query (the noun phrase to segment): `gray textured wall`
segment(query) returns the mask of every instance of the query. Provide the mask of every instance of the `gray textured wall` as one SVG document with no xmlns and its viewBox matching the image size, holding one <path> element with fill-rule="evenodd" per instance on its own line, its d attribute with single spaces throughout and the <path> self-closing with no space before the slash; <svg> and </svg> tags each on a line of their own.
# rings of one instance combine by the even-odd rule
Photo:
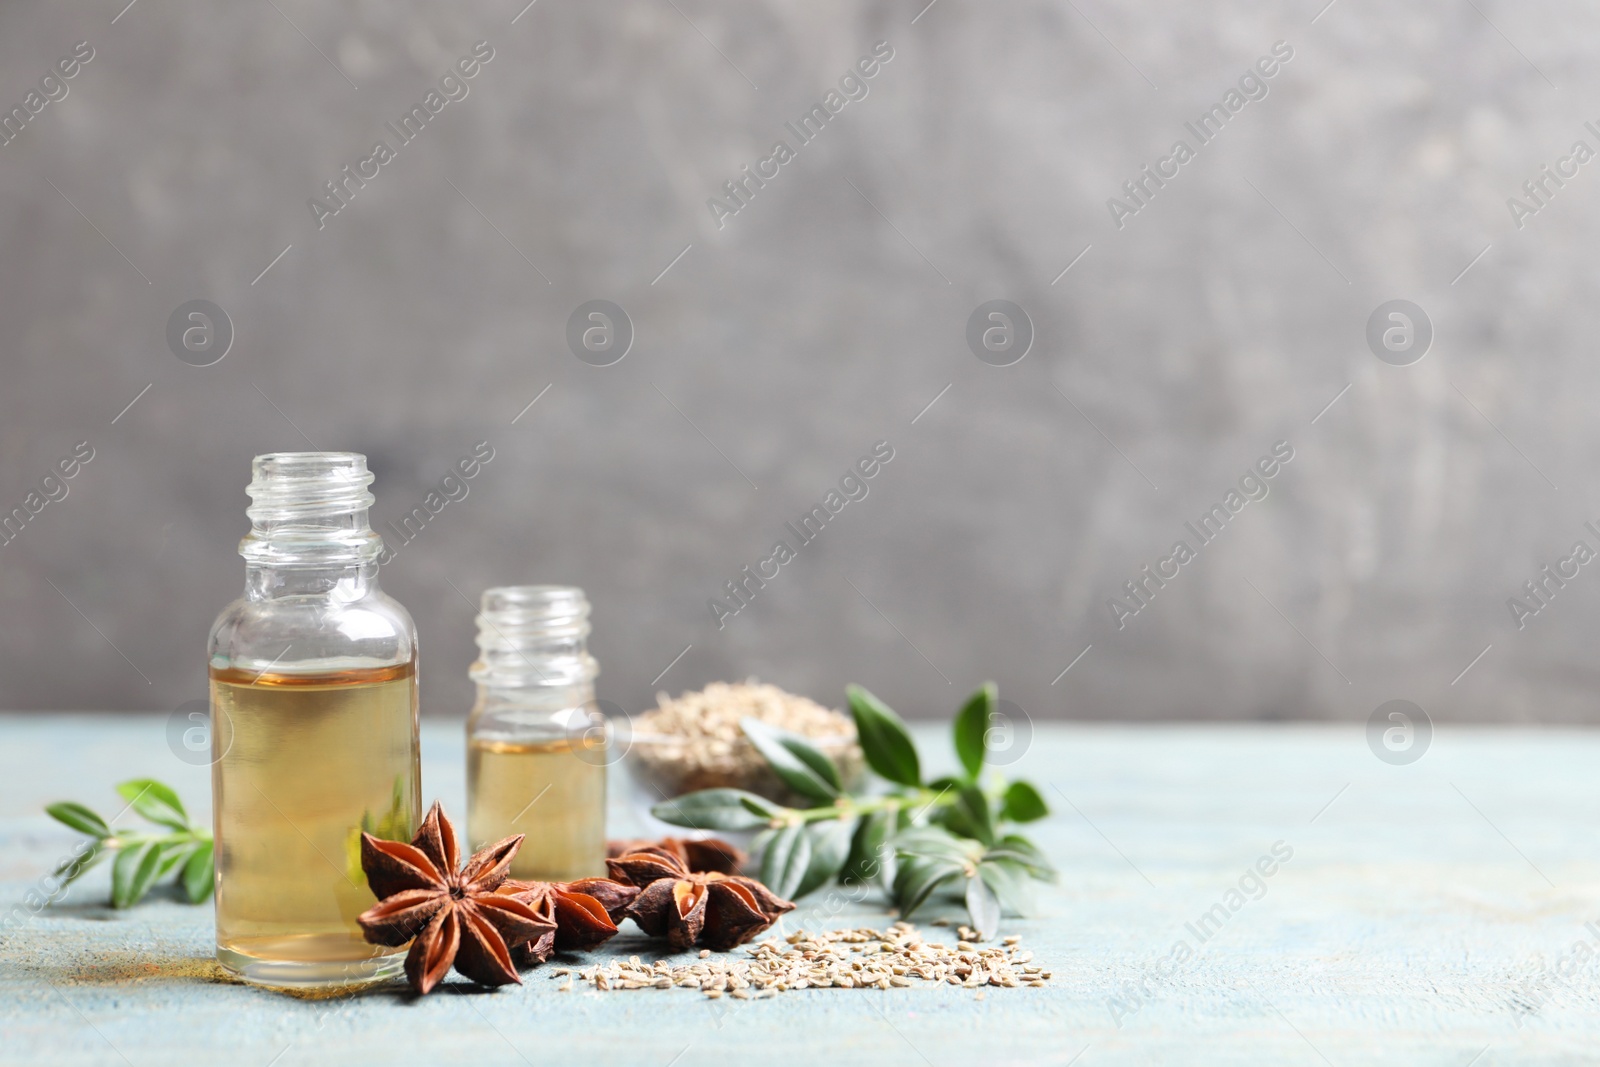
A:
<svg viewBox="0 0 1600 1067">
<path fill-rule="evenodd" d="M 1592 58 L 1600 12 L 1574 0 L 1411 3 L 1158 4 L 1079 0 L 713 3 L 702 0 L 441 4 L 98 2 L 0 7 L 0 104 L 9 110 L 80 40 L 95 55 L 0 153 L 0 505 L 10 510 L 81 440 L 96 456 L 0 553 L 0 705 L 17 708 L 166 708 L 203 695 L 203 643 L 214 612 L 240 590 L 247 467 L 253 453 L 320 446 L 369 454 L 382 524 L 413 507 L 479 440 L 496 458 L 384 571 L 422 629 L 427 712 L 460 715 L 470 702 L 471 604 L 484 585 L 529 580 L 581 583 L 594 601 L 603 695 L 627 708 L 715 679 L 753 674 L 827 700 L 859 680 L 911 715 L 943 714 L 985 677 L 1034 717 L 1363 718 L 1388 698 L 1414 699 L 1438 719 L 1592 720 L 1600 567 L 1585 567 L 1519 630 L 1506 600 L 1580 538 L 1600 549 L 1592 469 L 1600 162 L 1583 167 L 1518 229 L 1506 201 L 1598 119 Z M 721 631 L 706 603 L 881 438 L 895 459 Z M 1120 631 L 1106 604 L 1281 439 L 1295 458 Z M 1280 39 L 1294 57 L 1120 229 L 1106 201 L 1170 145 Z M 494 59 L 319 230 L 307 200 L 355 162 L 479 40 Z M 979 362 L 964 338 L 970 314 L 991 298 L 1021 304 L 1037 333 L 1026 359 L 1005 368 Z M 621 363 L 591 367 L 567 349 L 568 315 L 593 298 L 622 305 L 637 335 Z M 237 334 L 225 359 L 191 367 L 168 350 L 167 318 L 193 298 L 220 304 Z M 1393 367 L 1368 350 L 1368 315 L 1397 297 L 1422 306 L 1436 335 L 1420 363 Z M 882 39 L 895 55 L 810 145 L 785 131 Z M 797 155 L 720 229 L 705 201 L 783 138 Z"/>
</svg>

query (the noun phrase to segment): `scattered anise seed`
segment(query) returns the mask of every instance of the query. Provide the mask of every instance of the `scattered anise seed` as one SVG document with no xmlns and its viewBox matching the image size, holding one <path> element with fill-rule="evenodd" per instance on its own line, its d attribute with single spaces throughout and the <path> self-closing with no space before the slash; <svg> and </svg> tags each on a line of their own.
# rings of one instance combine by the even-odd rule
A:
<svg viewBox="0 0 1600 1067">
<path fill-rule="evenodd" d="M 878 989 L 903 988 L 932 983 L 966 987 L 1043 988 L 1051 973 L 1027 962 L 1033 957 L 1010 946 L 963 950 L 925 941 L 912 924 L 899 921 L 886 930 L 847 929 L 811 934 L 801 930 L 781 942 L 773 937 L 747 947 L 748 957 L 700 957 L 690 964 L 674 966 L 661 961 L 643 965 L 637 957 L 570 971 L 560 989 L 567 990 L 575 979 L 601 991 L 686 987 L 697 989 L 708 998 L 764 999 L 785 991 L 809 988 Z"/>
</svg>

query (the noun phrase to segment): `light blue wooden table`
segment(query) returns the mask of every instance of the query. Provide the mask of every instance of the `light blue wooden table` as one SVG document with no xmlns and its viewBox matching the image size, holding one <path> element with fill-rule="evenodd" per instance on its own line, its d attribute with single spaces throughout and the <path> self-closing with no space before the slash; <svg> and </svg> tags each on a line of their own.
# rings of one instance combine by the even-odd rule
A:
<svg viewBox="0 0 1600 1067">
<path fill-rule="evenodd" d="M 806 990 L 759 1002 L 710 1001 L 691 991 L 566 992 L 535 970 L 522 986 L 483 994 L 456 985 L 416 1003 L 388 990 L 336 1001 L 304 1001 L 224 981 L 211 963 L 211 911 L 160 898 L 120 914 L 107 908 L 108 875 L 101 869 L 48 911 L 10 910 L 0 931 L 0 1063 L 121 1064 L 227 1063 L 235 1067 L 389 1063 L 854 1064 L 1308 1064 L 1490 1065 L 1600 1063 L 1600 736 L 1584 732 L 1440 728 L 1420 762 L 1394 767 L 1373 757 L 1359 727 L 1071 727 L 1041 728 L 1017 770 L 1041 782 L 1057 811 L 1036 835 L 1065 872 L 1034 918 L 1007 922 L 1056 974 L 1050 989 Z M 208 795 L 208 769 L 181 764 L 167 748 L 165 717 L 0 716 L 0 880 L 7 901 L 20 901 L 76 839 L 41 814 L 43 803 L 71 797 L 114 812 L 112 783 L 141 774 L 167 779 L 199 807 Z M 463 811 L 462 735 L 456 723 L 425 725 L 425 794 Z M 889 922 L 876 901 L 820 916 L 811 902 L 788 918 L 786 930 Z M 617 833 L 640 829 L 622 781 L 612 795 Z M 650 943 L 631 932 L 612 942 L 609 953 L 650 955 Z M 1196 951 L 1177 963 L 1171 949 L 1182 940 Z"/>
</svg>

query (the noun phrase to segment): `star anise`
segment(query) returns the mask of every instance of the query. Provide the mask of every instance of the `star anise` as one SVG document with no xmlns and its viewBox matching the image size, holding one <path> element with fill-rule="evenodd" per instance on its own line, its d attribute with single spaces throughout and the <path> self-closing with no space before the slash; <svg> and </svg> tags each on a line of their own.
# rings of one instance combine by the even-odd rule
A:
<svg viewBox="0 0 1600 1067">
<path fill-rule="evenodd" d="M 651 851 L 665 851 L 676 855 L 691 872 L 716 871 L 725 874 L 737 874 L 748 861 L 748 855 L 742 850 L 727 842 L 714 838 L 696 840 L 667 837 L 658 841 L 640 840 L 613 840 L 607 842 L 607 858 L 615 858 L 631 853 Z"/>
<path fill-rule="evenodd" d="M 613 878 L 642 887 L 639 895 L 623 912 L 651 937 L 666 937 L 673 948 L 681 951 L 697 943 L 722 952 L 750 940 L 796 905 L 777 896 L 755 879 L 713 871 L 695 872 L 670 849 L 651 847 L 606 860 Z"/>
<path fill-rule="evenodd" d="M 453 966 L 458 972 L 478 983 L 493 986 L 520 982 L 509 950 L 552 931 L 554 923 L 517 898 L 494 893 L 507 878 L 510 862 L 522 843 L 523 834 L 505 838 L 472 855 L 463 867 L 454 827 L 435 801 L 410 845 L 362 834 L 362 865 L 379 903 L 356 918 L 369 942 L 396 947 L 412 941 L 405 963 L 406 976 L 418 994 L 427 994 Z"/>
<path fill-rule="evenodd" d="M 617 933 L 617 923 L 640 890 L 635 886 L 602 878 L 587 878 L 572 882 L 543 882 L 508 879 L 497 891 L 528 904 L 538 915 L 553 924 L 550 930 L 512 950 L 513 962 L 524 968 L 546 961 L 555 950 L 585 950 L 599 945 Z"/>
</svg>

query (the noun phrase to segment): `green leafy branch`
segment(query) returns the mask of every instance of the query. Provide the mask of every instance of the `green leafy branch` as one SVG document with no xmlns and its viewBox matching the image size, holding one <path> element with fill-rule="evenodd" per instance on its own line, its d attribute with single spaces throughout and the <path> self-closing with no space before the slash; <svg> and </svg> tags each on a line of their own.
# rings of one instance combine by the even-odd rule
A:
<svg viewBox="0 0 1600 1067">
<path fill-rule="evenodd" d="M 865 760 L 886 787 L 873 791 L 847 791 L 835 761 L 805 738 L 749 717 L 742 722 L 743 731 L 775 773 L 793 791 L 816 802 L 813 808 L 788 808 L 741 789 L 706 789 L 655 805 L 651 813 L 664 821 L 692 828 L 721 831 L 759 830 L 752 848 L 760 855 L 759 877 L 774 892 L 793 900 L 835 880 L 844 885 L 881 885 L 907 918 L 937 892 L 961 891 L 974 926 L 985 939 L 998 931 L 1002 911 L 1024 914 L 1031 908 L 1031 882 L 1055 880 L 1056 872 L 1032 841 L 1004 827 L 1045 818 L 1049 810 L 1038 790 L 1025 780 L 1008 781 L 986 765 L 998 691 L 990 682 L 974 693 L 953 719 L 952 735 L 961 773 L 925 781 L 916 744 L 899 716 L 864 688 L 850 686 L 847 695 Z"/>
<path fill-rule="evenodd" d="M 116 785 L 117 791 L 134 811 L 151 823 L 164 828 L 164 832 L 142 832 L 112 829 L 99 814 L 77 802 L 59 802 L 46 807 L 47 813 L 60 822 L 95 839 L 87 850 L 60 863 L 54 873 L 63 887 L 72 883 L 109 854 L 116 853 L 112 869 L 112 907 L 127 908 L 141 900 L 158 880 L 177 870 L 176 884 L 181 885 L 190 903 L 204 902 L 213 892 L 213 840 L 211 831 L 194 826 L 175 791 L 154 779 L 134 779 Z"/>
</svg>

